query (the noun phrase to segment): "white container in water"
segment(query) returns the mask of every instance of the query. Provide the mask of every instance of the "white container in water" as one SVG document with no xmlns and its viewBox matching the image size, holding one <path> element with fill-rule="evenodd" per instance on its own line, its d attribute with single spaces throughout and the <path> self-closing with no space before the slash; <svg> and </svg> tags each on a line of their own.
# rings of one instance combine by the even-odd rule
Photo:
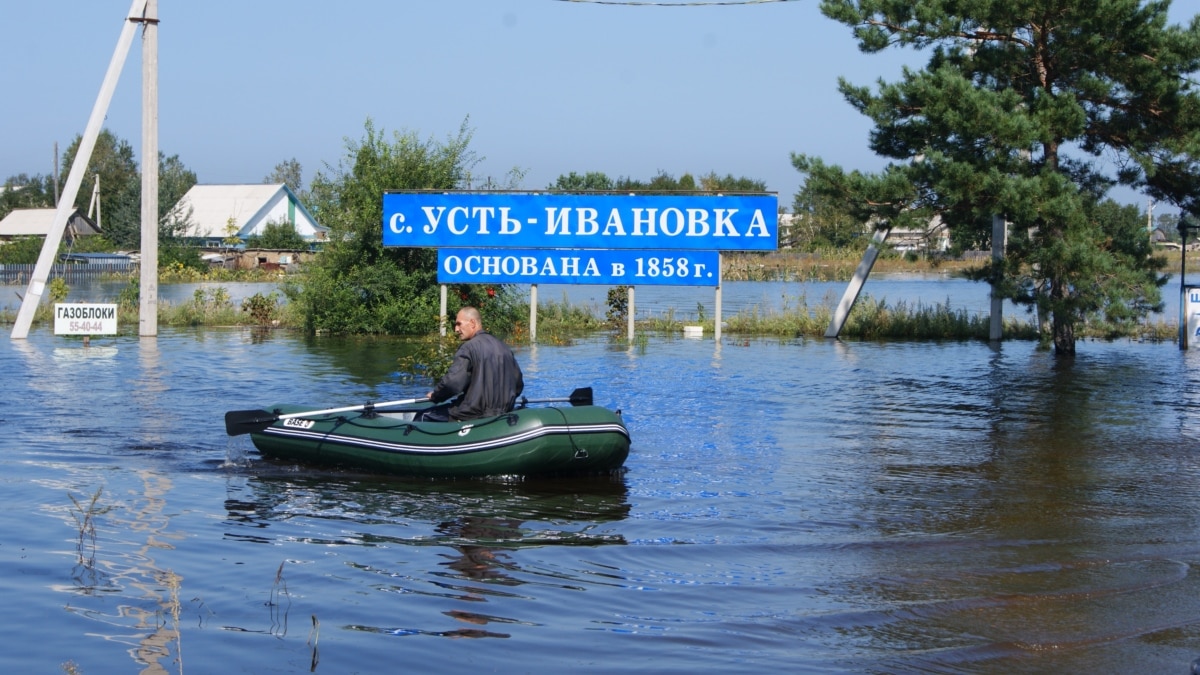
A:
<svg viewBox="0 0 1200 675">
<path fill-rule="evenodd" d="M 703 334 L 703 326 L 683 326 L 684 338 L 700 338 Z"/>
</svg>

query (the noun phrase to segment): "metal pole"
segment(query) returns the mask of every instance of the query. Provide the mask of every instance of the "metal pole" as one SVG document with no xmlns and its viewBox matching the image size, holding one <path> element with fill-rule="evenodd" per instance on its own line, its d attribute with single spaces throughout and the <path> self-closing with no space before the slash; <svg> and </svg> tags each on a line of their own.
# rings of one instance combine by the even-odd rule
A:
<svg viewBox="0 0 1200 675">
<path fill-rule="evenodd" d="M 627 341 L 631 342 L 634 340 L 635 326 L 635 287 L 631 285 L 627 287 Z"/>
<path fill-rule="evenodd" d="M 717 344 L 721 344 L 722 332 L 721 326 L 722 320 L 722 254 L 718 251 L 718 269 L 717 286 L 715 292 L 715 298 L 714 339 Z"/>
<path fill-rule="evenodd" d="M 530 343 L 536 343 L 537 323 L 537 284 L 532 284 L 530 290 Z"/>
<path fill-rule="evenodd" d="M 1181 213 L 1178 228 L 1181 238 L 1181 265 L 1179 307 L 1179 349 L 1184 350 L 1188 349 L 1188 339 L 1186 327 L 1187 320 L 1186 313 L 1186 290 L 1185 286 L 1186 272 L 1186 259 L 1187 233 L 1188 227 L 1185 223 L 1183 214 Z"/>
<path fill-rule="evenodd" d="M 131 19 L 139 14 L 146 0 L 133 0 L 131 6 L 78 148 L 62 194 L 58 202 L 54 221 L 49 231 L 29 282 L 11 334 L 11 339 L 26 339 L 37 308 L 44 293 L 49 274 L 82 181 L 132 41 L 136 25 Z"/>
<path fill-rule="evenodd" d="M 440 312 L 439 317 L 440 335 L 444 337 L 447 333 L 447 325 L 448 321 L 447 312 L 447 286 L 444 284 L 440 284 Z"/>
<path fill-rule="evenodd" d="M 159 155 L 158 138 L 158 75 L 157 0 L 147 0 L 143 16 L 143 51 L 142 85 L 143 95 L 142 128 L 142 168 L 140 278 L 139 336 L 144 337 L 157 336 L 158 262 Z"/>
</svg>

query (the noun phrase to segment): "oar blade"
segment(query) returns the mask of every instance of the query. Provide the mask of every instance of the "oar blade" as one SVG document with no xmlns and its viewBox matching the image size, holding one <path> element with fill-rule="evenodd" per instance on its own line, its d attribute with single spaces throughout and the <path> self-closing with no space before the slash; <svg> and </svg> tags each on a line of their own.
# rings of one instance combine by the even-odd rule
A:
<svg viewBox="0 0 1200 675">
<path fill-rule="evenodd" d="M 230 411 L 225 414 L 225 420 L 227 435 L 233 436 L 256 432 L 264 430 L 279 419 L 279 415 L 269 411 L 258 409 L 260 410 L 246 410 Z"/>
<path fill-rule="evenodd" d="M 588 406 L 593 405 L 593 391 L 591 387 L 576 388 L 569 397 L 569 401 L 572 406 Z"/>
</svg>

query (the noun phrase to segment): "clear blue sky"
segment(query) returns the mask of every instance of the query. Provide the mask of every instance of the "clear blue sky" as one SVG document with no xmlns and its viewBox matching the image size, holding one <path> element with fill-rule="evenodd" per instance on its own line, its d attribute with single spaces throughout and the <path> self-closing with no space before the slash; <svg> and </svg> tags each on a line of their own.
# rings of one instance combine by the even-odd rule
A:
<svg viewBox="0 0 1200 675">
<path fill-rule="evenodd" d="M 521 188 L 544 188 L 562 173 L 592 171 L 647 180 L 657 173 L 730 174 L 763 180 L 789 208 L 801 179 L 790 163 L 791 152 L 811 154 L 851 169 L 878 170 L 884 163 L 866 148 L 870 124 L 847 105 L 835 89 L 839 75 L 859 84 L 896 79 L 904 62 L 919 67 L 925 59 L 907 50 L 868 56 L 859 53 L 848 28 L 821 16 L 814 0 L 731 6 L 616 6 L 552 0 L 252 0 L 159 0 L 160 150 L 179 157 L 205 183 L 260 182 L 279 162 L 295 157 L 303 166 L 306 184 L 317 171 L 344 159 L 346 139 L 360 140 L 368 116 L 385 132 L 401 130 L 441 139 L 455 133 L 465 118 L 475 131 L 472 147 L 484 160 L 474 169 L 477 178 L 502 178 L 513 166 L 528 171 Z M 54 142 L 62 151 L 85 126 L 130 5 L 130 0 L 43 0 L 39 2 L 5 2 L 0 10 L 0 55 L 1 127 L 0 179 L 19 173 L 51 173 Z M 141 44 L 135 39 L 105 125 L 140 152 Z M 1181 22 L 1197 11 L 1199 3 L 1175 1 L 1171 20 Z"/>
</svg>

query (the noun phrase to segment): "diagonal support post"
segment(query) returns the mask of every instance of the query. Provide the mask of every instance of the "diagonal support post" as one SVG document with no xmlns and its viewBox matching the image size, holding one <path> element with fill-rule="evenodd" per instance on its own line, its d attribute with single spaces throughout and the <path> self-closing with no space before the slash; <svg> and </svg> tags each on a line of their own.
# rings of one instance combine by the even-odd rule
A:
<svg viewBox="0 0 1200 675">
<path fill-rule="evenodd" d="M 131 6 L 80 143 L 63 191 L 56 206 L 55 216 L 32 274 L 16 318 L 11 335 L 11 339 L 26 339 L 37 308 L 41 301 L 69 216 L 74 209 L 73 205 L 81 185 L 124 63 L 129 51 L 140 16 L 147 0 L 134 0 Z"/>
<path fill-rule="evenodd" d="M 880 248 L 890 233 L 891 227 L 885 226 L 875 231 L 871 243 L 864 253 L 863 259 L 857 267 L 851 280 L 832 316 L 831 321 L 823 337 L 830 338 L 837 338 L 842 330 L 850 312 L 860 293 L 878 257 Z"/>
</svg>

